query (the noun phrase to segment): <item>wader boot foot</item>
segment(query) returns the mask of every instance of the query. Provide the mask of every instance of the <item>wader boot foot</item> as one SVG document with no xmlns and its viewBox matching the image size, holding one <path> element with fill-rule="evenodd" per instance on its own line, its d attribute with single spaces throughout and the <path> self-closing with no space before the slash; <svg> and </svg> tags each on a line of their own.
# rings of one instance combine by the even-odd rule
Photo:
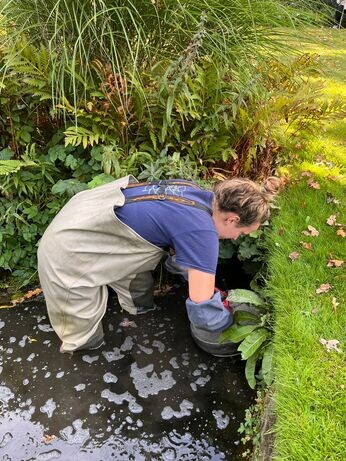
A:
<svg viewBox="0 0 346 461">
<path fill-rule="evenodd" d="M 148 312 L 153 311 L 158 309 L 158 306 L 155 304 L 151 306 L 137 306 L 137 315 L 142 315 L 147 313 Z"/>
<path fill-rule="evenodd" d="M 231 342 L 226 342 L 220 343 L 219 338 L 221 333 L 217 332 L 212 332 L 204 330 L 197 328 L 191 323 L 190 326 L 192 337 L 197 345 L 204 351 L 214 356 L 219 357 L 240 357 L 240 352 L 237 351 L 238 346 L 239 345 Z"/>
</svg>

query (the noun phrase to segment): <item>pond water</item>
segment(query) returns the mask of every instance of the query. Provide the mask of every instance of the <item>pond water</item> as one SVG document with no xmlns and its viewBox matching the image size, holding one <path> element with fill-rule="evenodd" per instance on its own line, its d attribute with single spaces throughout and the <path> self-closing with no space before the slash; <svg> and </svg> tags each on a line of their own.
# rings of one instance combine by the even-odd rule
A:
<svg viewBox="0 0 346 461">
<path fill-rule="evenodd" d="M 49 323 L 43 297 L 0 311 L 0 460 L 5 461 L 45 461 L 57 459 L 61 461 L 103 461 L 196 460 L 200 461 L 241 460 L 243 450 L 237 430 L 244 417 L 245 410 L 253 401 L 254 395 L 245 380 L 243 363 L 227 358 L 215 358 L 200 350 L 194 343 L 190 335 L 184 301 L 187 294 L 176 284 L 175 289 L 157 299 L 159 309 L 138 317 L 121 312 L 114 295 L 110 297 L 109 305 L 103 322 L 107 344 L 95 351 L 81 351 L 72 355 L 59 353 L 59 341 Z"/>
</svg>

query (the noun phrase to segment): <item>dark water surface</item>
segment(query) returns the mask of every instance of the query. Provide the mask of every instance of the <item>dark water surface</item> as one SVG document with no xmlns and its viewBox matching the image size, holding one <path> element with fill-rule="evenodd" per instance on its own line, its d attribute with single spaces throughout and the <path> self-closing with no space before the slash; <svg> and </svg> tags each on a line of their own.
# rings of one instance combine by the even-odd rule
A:
<svg viewBox="0 0 346 461">
<path fill-rule="evenodd" d="M 244 411 L 252 403 L 254 396 L 244 377 L 243 364 L 229 359 L 213 357 L 198 349 L 191 338 L 184 304 L 185 295 L 179 287 L 175 291 L 157 299 L 159 310 L 137 317 L 122 313 L 112 296 L 103 322 L 107 344 L 97 351 L 81 351 L 70 356 L 59 352 L 59 340 L 50 326 L 43 298 L 24 303 L 13 308 L 0 310 L 0 461 L 45 461 L 57 459 L 61 461 L 196 460 L 200 461 L 241 460 L 243 450 L 237 430 L 244 417 Z M 56 436 L 48 444 L 47 436 Z"/>
</svg>

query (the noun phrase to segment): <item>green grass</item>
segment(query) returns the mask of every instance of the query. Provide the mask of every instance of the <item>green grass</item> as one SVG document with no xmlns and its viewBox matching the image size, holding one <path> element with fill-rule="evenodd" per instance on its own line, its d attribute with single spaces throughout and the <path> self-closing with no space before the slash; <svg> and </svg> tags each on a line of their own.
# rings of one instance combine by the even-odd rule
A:
<svg viewBox="0 0 346 461">
<path fill-rule="evenodd" d="M 331 215 L 336 215 L 338 223 L 342 223 L 346 233 L 345 198 L 346 135 L 346 120 L 332 123 L 314 139 L 310 140 L 300 159 L 290 170 L 292 181 L 279 200 L 280 210 L 276 217 L 270 243 L 271 251 L 270 261 L 271 275 L 268 288 L 276 307 L 275 351 L 276 363 L 275 404 L 277 413 L 275 451 L 274 459 L 282 461 L 341 461 L 346 459 L 346 373 L 345 360 L 346 342 L 345 289 L 346 281 L 345 264 L 338 268 L 326 266 L 329 259 L 346 260 L 345 239 L 335 233 L 340 227 L 327 225 L 326 220 Z M 325 94 L 330 97 L 336 95 L 346 98 L 346 30 L 316 29 L 316 37 L 319 41 L 314 45 L 309 44 L 309 51 L 319 53 L 324 68 L 326 87 Z M 342 352 L 328 351 L 320 342 L 321 338 L 328 340 L 337 339 Z M 321 233 L 316 237 L 306 236 L 302 233 L 310 224 Z M 334 287 L 328 292 L 317 295 L 316 288 L 328 282 Z M 320 189 L 313 189 L 307 184 L 311 178 L 320 183 Z M 289 255 L 296 251 L 301 254 L 297 260 L 291 262 Z M 300 242 L 312 243 L 312 250 L 303 248 Z M 326 202 L 331 195 L 341 203 Z M 301 176 L 302 171 L 310 171 L 313 177 Z M 340 304 L 333 308 L 333 298 Z"/>
</svg>

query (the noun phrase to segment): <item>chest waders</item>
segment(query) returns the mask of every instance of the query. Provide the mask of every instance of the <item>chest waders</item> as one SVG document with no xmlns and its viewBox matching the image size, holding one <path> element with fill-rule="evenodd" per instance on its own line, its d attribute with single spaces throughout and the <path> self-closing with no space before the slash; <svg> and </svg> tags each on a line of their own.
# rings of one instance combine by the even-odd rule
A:
<svg viewBox="0 0 346 461">
<path fill-rule="evenodd" d="M 166 251 L 147 241 L 118 219 L 114 212 L 114 208 L 124 206 L 125 197 L 121 189 L 140 185 L 134 177 L 130 175 L 116 181 L 77 194 L 66 204 L 49 225 L 40 242 L 38 252 L 38 271 L 41 285 L 45 296 L 49 318 L 52 326 L 62 342 L 60 352 L 71 352 L 79 349 L 96 347 L 102 344 L 104 334 L 101 322 L 106 310 L 108 295 L 107 285 L 116 291 L 121 307 L 131 314 L 137 314 L 137 306 L 153 306 L 153 283 L 152 273 Z M 160 193 L 153 196 L 140 196 L 128 198 L 125 203 L 131 203 L 143 200 L 168 200 L 192 206 L 207 208 L 191 200 L 174 196 L 164 196 L 163 184 L 170 183 L 190 185 L 192 183 L 181 181 L 159 181 Z"/>
</svg>

